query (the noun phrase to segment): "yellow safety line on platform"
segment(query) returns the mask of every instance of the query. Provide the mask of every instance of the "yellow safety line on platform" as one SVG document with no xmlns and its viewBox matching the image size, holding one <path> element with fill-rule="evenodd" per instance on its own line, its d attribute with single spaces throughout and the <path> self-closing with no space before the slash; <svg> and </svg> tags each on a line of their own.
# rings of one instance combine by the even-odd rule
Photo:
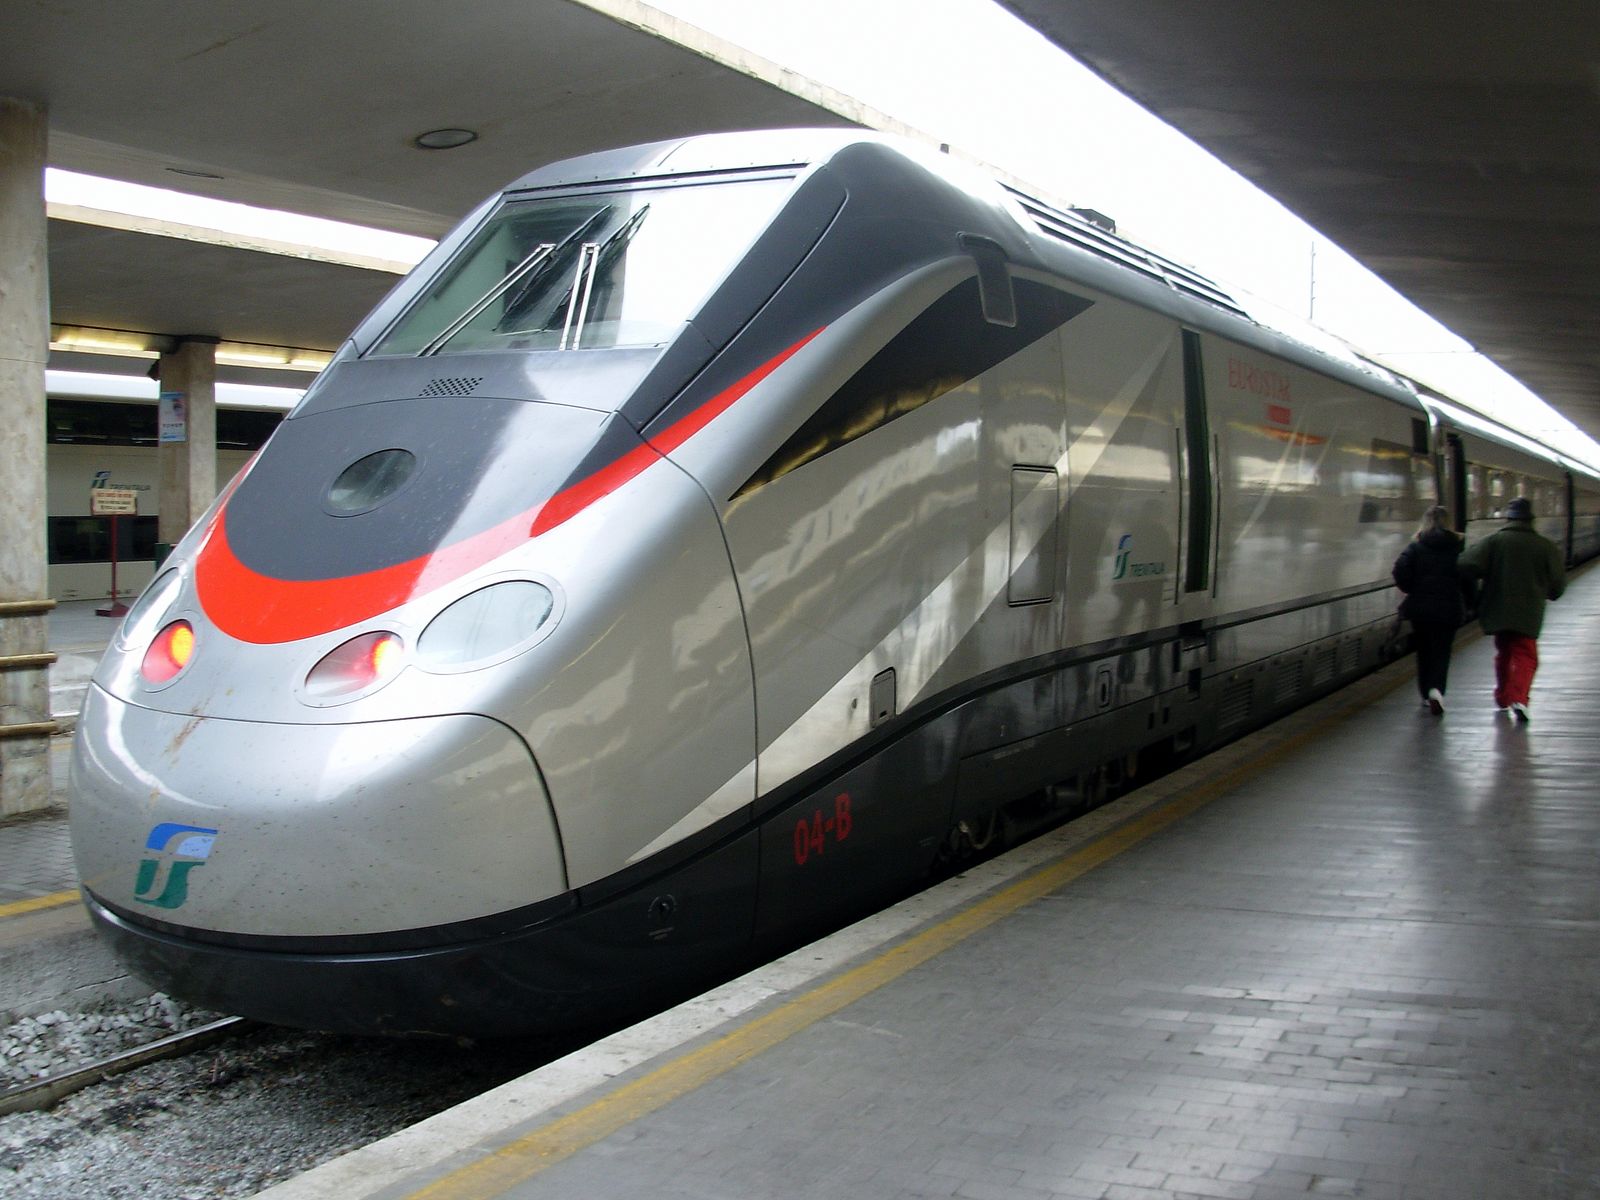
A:
<svg viewBox="0 0 1600 1200">
<path fill-rule="evenodd" d="M 409 1195 L 411 1200 L 486 1200 L 495 1197 L 721 1075 L 880 988 L 1023 907 L 1047 895 L 1182 819 L 1388 694 L 1412 680 L 1407 673 L 1376 693 L 1342 709 L 1328 721 L 1284 739 L 1248 762 L 1143 815 L 836 978 L 821 985 L 694 1052 L 682 1056 L 578 1110 L 542 1126 Z"/>
<path fill-rule="evenodd" d="M 25 914 L 72 904 L 79 899 L 79 891 L 75 890 L 63 891 L 29 899 L 0 905 L 0 920 Z"/>
</svg>

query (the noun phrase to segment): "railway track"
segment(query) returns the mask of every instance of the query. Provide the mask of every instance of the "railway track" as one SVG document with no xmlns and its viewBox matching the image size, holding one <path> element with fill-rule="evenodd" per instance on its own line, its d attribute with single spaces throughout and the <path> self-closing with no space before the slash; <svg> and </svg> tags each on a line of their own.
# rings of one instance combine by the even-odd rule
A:
<svg viewBox="0 0 1600 1200">
<path fill-rule="evenodd" d="M 61 1200 L 65 1197 L 201 1195 L 242 1198 L 426 1118 L 573 1050 L 576 1040 L 533 1039 L 482 1044 L 426 1039 L 353 1038 L 282 1028 L 231 1018 L 113 1054 L 108 1045 L 71 1065 L 58 1056 L 49 1078 L 26 1082 L 0 1093 L 0 1194 L 8 1200 Z M 73 1019 L 48 1027 L 74 1029 L 37 1053 L 58 1055 L 64 1044 L 77 1043 L 80 1021 Z"/>
<path fill-rule="evenodd" d="M 110 1078 L 146 1064 L 187 1054 L 254 1027 L 256 1023 L 241 1017 L 226 1017 L 201 1026 L 164 1037 L 154 1041 L 30 1083 L 0 1091 L 0 1117 L 23 1112 L 34 1112 L 46 1110 L 68 1096 Z"/>
</svg>

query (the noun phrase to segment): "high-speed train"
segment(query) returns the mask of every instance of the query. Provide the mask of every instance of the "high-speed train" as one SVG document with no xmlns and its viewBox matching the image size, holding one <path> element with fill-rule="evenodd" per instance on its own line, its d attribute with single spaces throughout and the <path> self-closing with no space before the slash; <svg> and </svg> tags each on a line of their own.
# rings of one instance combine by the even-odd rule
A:
<svg viewBox="0 0 1600 1200">
<path fill-rule="evenodd" d="M 1100 799 L 1157 759 L 1196 753 L 1332 689 L 1396 652 L 1390 567 L 1427 506 L 1443 496 L 1473 531 L 1521 493 L 1575 558 L 1600 551 L 1600 478 L 1353 357 L 1319 352 L 1266 329 L 1202 277 L 930 151 L 856 130 L 702 136 L 575 158 L 525 175 L 476 211 L 382 302 L 150 584 L 100 664 L 77 730 L 70 815 L 84 895 L 98 927 L 136 974 L 191 1001 L 284 1024 L 356 1031 L 497 1035 L 573 1025 L 904 889 L 937 862 Z"/>
</svg>

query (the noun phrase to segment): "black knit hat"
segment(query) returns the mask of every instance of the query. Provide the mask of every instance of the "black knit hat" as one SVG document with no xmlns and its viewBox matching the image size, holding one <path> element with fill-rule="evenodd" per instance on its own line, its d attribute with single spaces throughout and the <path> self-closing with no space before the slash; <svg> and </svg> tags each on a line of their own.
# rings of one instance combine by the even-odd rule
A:
<svg viewBox="0 0 1600 1200">
<path fill-rule="evenodd" d="M 1505 518 L 1509 520 L 1529 520 L 1534 516 L 1531 502 L 1527 499 L 1520 496 L 1510 501 L 1505 510 Z"/>
</svg>

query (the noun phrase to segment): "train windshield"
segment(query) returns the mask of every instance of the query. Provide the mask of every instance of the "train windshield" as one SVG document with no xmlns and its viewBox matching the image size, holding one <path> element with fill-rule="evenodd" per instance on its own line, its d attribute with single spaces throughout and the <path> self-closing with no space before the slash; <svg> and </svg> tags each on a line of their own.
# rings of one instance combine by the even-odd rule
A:
<svg viewBox="0 0 1600 1200">
<path fill-rule="evenodd" d="M 668 342 L 769 221 L 792 185 L 788 178 L 636 188 L 508 202 L 421 293 L 397 323 L 370 350 L 372 355 L 420 355 L 497 350 L 558 350 L 656 346 Z"/>
</svg>

